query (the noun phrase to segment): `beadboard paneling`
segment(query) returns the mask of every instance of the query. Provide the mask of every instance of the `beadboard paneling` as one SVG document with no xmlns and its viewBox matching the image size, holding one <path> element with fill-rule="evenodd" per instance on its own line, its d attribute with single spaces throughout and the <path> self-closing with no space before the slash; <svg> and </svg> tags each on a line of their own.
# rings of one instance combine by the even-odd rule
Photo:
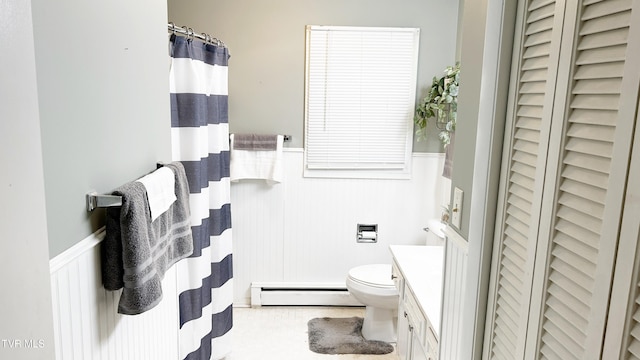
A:
<svg viewBox="0 0 640 360">
<path fill-rule="evenodd" d="M 284 153 L 284 182 L 271 186 L 260 180 L 241 181 L 231 185 L 234 249 L 234 304 L 239 305 L 250 305 L 250 282 L 343 282 L 349 269 L 358 265 L 377 262 L 390 263 L 389 245 L 425 244 L 426 235 L 423 229 L 428 219 L 440 217 L 443 187 L 441 174 L 444 159 L 442 154 L 414 154 L 411 180 L 373 179 L 328 179 L 303 177 L 303 152 L 299 149 L 287 149 Z M 374 244 L 356 243 L 356 227 L 357 223 L 378 224 L 378 242 Z"/>
<path fill-rule="evenodd" d="M 446 236 L 445 247 L 444 274 L 441 331 L 440 344 L 440 358 L 456 360 L 461 359 L 460 350 L 462 328 L 463 300 L 465 295 L 467 266 L 468 258 L 468 242 L 450 227 L 446 227 L 444 231 Z"/>
<path fill-rule="evenodd" d="M 163 282 L 163 300 L 154 308 L 140 315 L 132 316 L 117 314 L 117 307 L 121 291 L 107 291 L 102 287 L 100 267 L 100 242 L 104 236 L 104 231 L 100 230 L 54 258 L 50 262 L 56 356 L 57 360 L 108 360 L 176 359 L 178 355 L 177 350 L 177 339 L 178 324 L 175 268 L 173 267 L 166 272 Z"/>
</svg>

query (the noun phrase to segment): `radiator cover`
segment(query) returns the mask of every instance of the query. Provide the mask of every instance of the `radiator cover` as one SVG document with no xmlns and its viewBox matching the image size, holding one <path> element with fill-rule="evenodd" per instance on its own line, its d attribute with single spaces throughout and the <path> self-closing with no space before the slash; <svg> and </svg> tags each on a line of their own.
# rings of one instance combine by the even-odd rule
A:
<svg viewBox="0 0 640 360">
<path fill-rule="evenodd" d="M 251 285 L 251 306 L 255 307 L 271 305 L 278 305 L 301 306 L 305 305 L 326 306 L 365 306 L 349 293 L 344 283 L 303 283 L 269 282 L 253 282 Z"/>
</svg>

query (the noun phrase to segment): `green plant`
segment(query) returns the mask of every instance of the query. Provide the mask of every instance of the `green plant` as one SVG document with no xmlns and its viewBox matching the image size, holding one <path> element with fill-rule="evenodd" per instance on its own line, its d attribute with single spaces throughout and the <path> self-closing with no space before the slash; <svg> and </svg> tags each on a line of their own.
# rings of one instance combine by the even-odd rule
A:
<svg viewBox="0 0 640 360">
<path fill-rule="evenodd" d="M 459 81 L 460 67 L 458 62 L 455 66 L 448 66 L 444 71 L 444 76 L 439 78 L 434 77 L 430 88 L 426 96 L 416 109 L 414 121 L 417 126 L 416 134 L 419 141 L 425 138 L 427 133 L 427 123 L 430 118 L 436 118 L 436 127 L 440 130 L 439 137 L 445 148 L 450 142 L 451 133 L 455 131 L 457 114 L 457 99 L 459 87 Z"/>
</svg>

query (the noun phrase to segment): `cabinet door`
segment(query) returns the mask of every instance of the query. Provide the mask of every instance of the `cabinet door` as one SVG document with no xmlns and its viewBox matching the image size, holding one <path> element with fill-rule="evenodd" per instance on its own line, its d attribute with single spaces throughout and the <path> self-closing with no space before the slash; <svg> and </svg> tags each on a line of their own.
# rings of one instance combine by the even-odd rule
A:
<svg viewBox="0 0 640 360">
<path fill-rule="evenodd" d="M 411 334 L 409 328 L 408 315 L 404 308 L 402 299 L 400 302 L 398 312 L 397 337 L 396 350 L 398 354 L 400 360 L 409 360 L 409 348 L 411 344 Z"/>
<path fill-rule="evenodd" d="M 438 360 L 436 359 L 431 359 L 424 350 L 418 337 L 418 331 L 412 331 L 412 337 L 411 356 L 410 360 Z"/>
<path fill-rule="evenodd" d="M 428 354 L 431 359 L 437 360 L 439 356 L 439 345 L 438 338 L 431 324 L 428 325 L 427 331 L 426 338 L 427 336 L 426 342 L 427 350 Z"/>
</svg>

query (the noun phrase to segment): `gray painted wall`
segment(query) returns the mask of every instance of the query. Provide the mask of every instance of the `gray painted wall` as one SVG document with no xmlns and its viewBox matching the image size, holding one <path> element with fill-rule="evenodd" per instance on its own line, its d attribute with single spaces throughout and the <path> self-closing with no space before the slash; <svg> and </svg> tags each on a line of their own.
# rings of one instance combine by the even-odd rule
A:
<svg viewBox="0 0 640 360">
<path fill-rule="evenodd" d="M 458 111 L 453 160 L 454 164 L 452 172 L 452 194 L 456 186 L 464 191 L 462 211 L 461 225 L 458 231 L 464 238 L 468 239 L 468 227 L 470 215 L 470 201 L 472 197 L 472 187 L 474 175 L 474 168 L 476 141 L 476 136 L 478 121 L 478 110 L 480 106 L 480 96 L 483 66 L 483 51 L 485 38 L 486 16 L 486 1 L 464 1 L 463 17 L 461 23 L 460 51 L 461 63 L 460 89 L 458 99 Z"/>
<path fill-rule="evenodd" d="M 54 257 L 103 226 L 104 212 L 100 210 L 90 214 L 85 209 L 85 194 L 91 190 L 106 194 L 122 184 L 135 179 L 154 169 L 156 161 L 170 161 L 170 125 L 166 20 L 167 8 L 164 0 L 90 2 L 79 0 L 65 0 L 59 1 L 33 0 L 33 19 L 44 167 L 50 257 Z"/>
<path fill-rule="evenodd" d="M 0 120 L 0 162 L 3 167 L 0 173 L 0 196 L 4 205 L 0 211 L 0 283 L 3 293 L 0 300 L 0 358 L 18 360 L 55 358 L 51 306 L 51 292 L 48 261 L 47 222 L 45 211 L 44 188 L 34 53 L 31 10 L 30 2 L 21 0 L 0 1 L 0 44 L 3 54 L 0 58 Z"/>
<path fill-rule="evenodd" d="M 267 1 L 247 0 L 168 0 L 169 19 L 177 25 L 193 27 L 197 32 L 204 32 L 221 39 L 229 46 L 231 54 L 229 73 L 229 111 L 231 132 L 275 133 L 289 134 L 294 137 L 287 147 L 303 147 L 304 109 L 304 83 L 305 25 L 331 25 L 417 27 L 421 29 L 420 55 L 418 78 L 418 99 L 424 97 L 424 89 L 429 86 L 434 75 L 441 76 L 445 67 L 455 62 L 458 9 L 458 0 L 409 0 L 398 2 L 383 0 L 271 0 Z M 442 152 L 436 129 L 432 126 L 429 140 L 414 144 L 414 152 Z"/>
</svg>

